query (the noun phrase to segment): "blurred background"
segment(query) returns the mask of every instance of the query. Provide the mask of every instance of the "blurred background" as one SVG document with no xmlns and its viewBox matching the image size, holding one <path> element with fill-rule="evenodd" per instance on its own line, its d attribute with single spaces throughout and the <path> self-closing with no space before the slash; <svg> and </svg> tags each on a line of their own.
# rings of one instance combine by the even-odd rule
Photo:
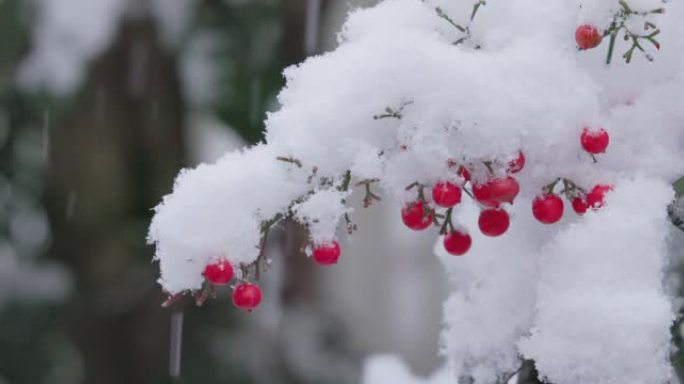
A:
<svg viewBox="0 0 684 384">
<path fill-rule="evenodd" d="M 274 98 L 283 84 L 282 69 L 335 46 L 336 34 L 351 8 L 371 5 L 375 1 L 299 0 L 0 0 L 0 384 L 79 383 L 357 383 L 366 358 L 377 353 L 393 353 L 408 363 L 413 375 L 426 376 L 443 364 L 438 357 L 441 306 L 446 294 L 446 278 L 431 251 L 434 238 L 405 230 L 398 219 L 399 207 L 385 201 L 365 211 L 357 207 L 355 218 L 361 230 L 350 239 L 344 238 L 342 263 L 329 269 L 317 268 L 298 251 L 306 236 L 295 224 L 286 223 L 268 244 L 274 262 L 264 279 L 266 301 L 252 315 L 232 307 L 227 290 L 199 309 L 187 299 L 163 310 L 160 305 L 166 298 L 156 282 L 158 272 L 145 236 L 153 208 L 170 189 L 179 169 L 216 160 L 223 152 L 261 141 L 265 112 L 279 108 Z M 184 316 L 180 377 L 169 376 L 170 318 Z"/>
</svg>

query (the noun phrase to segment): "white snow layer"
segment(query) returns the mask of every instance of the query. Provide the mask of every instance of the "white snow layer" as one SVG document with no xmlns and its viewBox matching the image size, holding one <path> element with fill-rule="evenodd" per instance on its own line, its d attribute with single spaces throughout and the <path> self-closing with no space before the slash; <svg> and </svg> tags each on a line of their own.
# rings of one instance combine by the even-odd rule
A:
<svg viewBox="0 0 684 384">
<path fill-rule="evenodd" d="M 599 213 L 589 212 L 579 221 L 568 226 L 551 238 L 540 251 L 540 274 L 537 290 L 536 316 L 530 336 L 520 342 L 521 352 L 535 360 L 538 368 L 556 384 L 583 383 L 587 382 L 614 384 L 663 383 L 671 378 L 669 369 L 670 339 L 669 326 L 674 319 L 671 305 L 664 293 L 663 281 L 666 258 L 664 252 L 669 226 L 665 207 L 672 201 L 673 193 L 669 184 L 643 177 L 617 183 L 615 192 L 607 197 L 607 206 Z"/>
<path fill-rule="evenodd" d="M 438 243 L 436 249 L 452 279 L 452 294 L 445 304 L 442 351 L 455 371 L 474 378 L 476 383 L 492 383 L 518 369 L 520 356 L 535 359 L 542 374 L 557 384 L 665 383 L 670 379 L 669 330 L 674 314 L 663 288 L 667 234 L 666 207 L 672 197 L 668 186 L 684 168 L 684 112 L 680 92 L 684 85 L 682 3 L 667 3 L 667 13 L 646 18 L 659 25 L 661 49 L 645 47 L 655 58 L 651 63 L 638 51 L 628 66 L 620 57 L 630 46 L 619 37 L 611 66 L 604 65 L 608 42 L 591 51 L 580 52 L 575 47 L 574 30 L 582 22 L 604 25 L 618 8 L 618 1 L 491 0 L 482 6 L 470 29 L 472 35 L 463 45 L 452 44 L 464 35 L 434 11 L 437 5 L 456 23 L 468 24 L 473 2 L 388 0 L 373 8 L 353 11 L 339 36 L 340 48 L 286 69 L 287 84 L 278 97 L 281 108 L 267 116 L 266 143 L 224 156 L 216 163 L 181 172 L 170 195 L 157 207 L 148 238 L 156 244 L 163 288 L 172 293 L 201 288 L 204 263 L 221 254 L 236 264 L 247 264 L 257 258 L 261 224 L 279 213 L 293 212 L 304 224 L 321 223 L 313 229 L 314 242 L 335 238 L 335 225 L 346 210 L 340 189 L 346 170 L 352 170 L 351 188 L 359 181 L 375 179 L 374 191 L 403 201 L 415 199 L 415 190 L 404 190 L 412 182 L 429 183 L 454 176 L 446 165 L 448 159 L 476 164 L 493 159 L 509 159 L 522 149 L 528 162 L 520 177 L 521 195 L 509 211 L 513 217 L 510 231 L 499 239 L 483 238 L 476 229 L 477 207 L 467 202 L 454 212 L 459 225 L 469 228 L 474 244 L 467 256 L 456 258 L 445 255 Z M 564 220 L 553 226 L 540 225 L 531 217 L 530 200 L 559 175 L 570 178 L 586 189 L 600 182 L 616 185 L 604 209 L 578 218 L 567 203 Z M 602 126 L 612 135 L 608 151 L 595 162 L 580 149 L 579 134 L 584 126 Z M 645 10 L 663 6 L 661 0 L 630 1 L 634 9 Z M 398 112 L 402 118 L 373 118 L 389 112 Z"/>
<path fill-rule="evenodd" d="M 534 221 L 530 208 L 530 200 L 517 200 L 509 211 L 513 216 L 513 224 L 506 235 L 498 238 L 488 238 L 480 233 L 477 227 L 478 207 L 469 200 L 465 202 L 456 215 L 468 230 L 474 242 L 466 257 L 455 258 L 445 253 L 439 241 L 435 246 L 435 251 L 445 264 L 451 283 L 451 294 L 444 306 L 445 329 L 442 335 L 442 351 L 447 357 L 455 371 L 468 373 L 479 383 L 493 383 L 501 376 L 514 372 L 520 367 L 519 354 L 516 344 L 522 335 L 527 333 L 533 321 L 537 281 L 539 277 L 537 264 L 539 257 L 537 250 L 539 243 L 550 235 L 550 231 Z"/>
</svg>

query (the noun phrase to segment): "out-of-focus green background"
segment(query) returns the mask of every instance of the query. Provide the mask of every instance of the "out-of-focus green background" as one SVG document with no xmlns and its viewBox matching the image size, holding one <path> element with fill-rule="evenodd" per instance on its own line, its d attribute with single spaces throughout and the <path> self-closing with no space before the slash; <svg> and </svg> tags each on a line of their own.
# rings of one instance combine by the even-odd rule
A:
<svg viewBox="0 0 684 384">
<path fill-rule="evenodd" d="M 348 9 L 373 1 L 291 0 L 0 0 L 0 384 L 121 383 L 356 383 L 363 358 L 370 352 L 398 352 L 384 320 L 404 311 L 398 306 L 378 314 L 350 301 L 345 305 L 324 300 L 316 288 L 321 276 L 305 258 L 295 255 L 302 232 L 289 223 L 275 238 L 270 247 L 282 256 L 267 290 L 272 293 L 259 311 L 247 316 L 230 307 L 226 293 L 198 310 L 187 299 L 167 310 L 159 307 L 165 297 L 156 282 L 158 272 L 145 238 L 153 208 L 172 187 L 173 178 L 182 167 L 216 159 L 223 151 L 261 140 L 265 111 L 277 108 L 275 96 L 284 83 L 281 70 L 331 46 Z M 429 308 L 413 316 L 425 331 L 394 331 L 403 338 L 404 355 L 418 372 L 427 373 L 438 365 L 437 338 L 443 287 L 426 286 Z M 169 377 L 169 338 L 171 313 L 184 313 L 181 377 Z M 357 270 L 354 284 L 378 278 L 366 267 Z M 362 328 L 355 341 L 349 337 L 353 322 L 372 324 Z M 425 268 L 438 269 L 433 258 L 426 258 Z M 379 298 L 374 306 L 380 312 L 388 302 Z M 347 311 L 353 314 L 347 321 L 334 314 Z M 381 287 L 367 295 L 390 295 Z M 327 287 L 334 295 L 343 290 Z"/>
</svg>

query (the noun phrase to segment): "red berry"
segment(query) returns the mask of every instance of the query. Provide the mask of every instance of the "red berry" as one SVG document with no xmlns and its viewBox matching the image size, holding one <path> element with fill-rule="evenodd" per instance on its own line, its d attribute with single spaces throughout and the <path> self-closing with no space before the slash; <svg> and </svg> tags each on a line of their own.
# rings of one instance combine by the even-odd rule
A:
<svg viewBox="0 0 684 384">
<path fill-rule="evenodd" d="M 510 176 L 503 178 L 497 178 L 492 180 L 488 182 L 492 199 L 498 202 L 507 203 L 512 203 L 517 196 L 520 190 L 519 184 L 516 179 Z"/>
<path fill-rule="evenodd" d="M 582 132 L 580 140 L 583 149 L 589 153 L 594 154 L 604 153 L 609 144 L 609 135 L 602 127 L 597 130 L 591 130 L 585 127 Z"/>
<path fill-rule="evenodd" d="M 505 233 L 509 227 L 510 223 L 510 219 L 508 214 L 505 210 L 498 208 L 493 208 L 481 211 L 478 221 L 479 228 L 484 235 L 492 237 L 496 237 Z"/>
<path fill-rule="evenodd" d="M 562 199 L 558 195 L 552 194 L 547 194 L 540 196 L 538 196 L 533 200 L 532 207 L 533 214 L 536 219 L 542 223 L 547 224 L 552 224 L 560 220 L 563 214 L 563 208 L 564 208 Z"/>
<path fill-rule="evenodd" d="M 462 193 L 461 188 L 454 184 L 448 181 L 443 181 L 435 184 L 432 189 L 432 194 L 433 200 L 437 205 L 441 207 L 448 208 L 452 207 L 461 202 Z"/>
<path fill-rule="evenodd" d="M 507 171 L 510 173 L 518 173 L 524 168 L 526 161 L 523 151 L 519 151 L 518 157 L 516 159 L 512 160 L 508 163 L 508 166 Z"/>
<path fill-rule="evenodd" d="M 229 283 L 232 279 L 234 274 L 233 268 L 229 261 L 225 257 L 211 263 L 206 266 L 202 275 L 204 276 L 206 280 L 215 285 L 225 285 Z"/>
<path fill-rule="evenodd" d="M 595 209 L 603 207 L 605 194 L 613 189 L 612 185 L 600 184 L 593 187 L 591 191 L 587 195 L 586 200 L 588 207 Z"/>
<path fill-rule="evenodd" d="M 580 197 L 575 197 L 572 201 L 572 206 L 575 212 L 580 215 L 584 214 L 587 210 L 589 206 L 589 205 L 586 200 Z"/>
<path fill-rule="evenodd" d="M 432 223 L 432 214 L 427 211 L 422 200 L 417 200 L 416 201 L 406 204 L 401 211 L 402 220 L 408 228 L 419 231 L 428 228 Z"/>
<path fill-rule="evenodd" d="M 254 308 L 258 306 L 261 301 L 262 297 L 261 289 L 257 285 L 248 283 L 241 283 L 235 287 L 233 292 L 232 297 L 233 304 L 237 307 L 245 310 L 251 312 Z"/>
<path fill-rule="evenodd" d="M 601 34 L 595 25 L 591 24 L 584 24 L 579 26 L 576 30 L 575 35 L 577 45 L 583 50 L 590 49 L 597 47 L 601 43 L 602 39 Z"/>
<path fill-rule="evenodd" d="M 468 170 L 468 169 L 463 166 L 461 166 L 458 171 L 457 174 L 463 178 L 465 182 L 467 182 L 471 180 L 471 176 L 469 171 Z"/>
<path fill-rule="evenodd" d="M 470 249 L 472 242 L 470 235 L 467 233 L 455 230 L 457 231 L 450 231 L 444 236 L 443 240 L 443 244 L 445 249 L 448 253 L 452 255 L 459 256 L 464 254 Z"/>
<path fill-rule="evenodd" d="M 339 258 L 341 253 L 341 249 L 339 243 L 335 240 L 326 243 L 320 244 L 314 247 L 312 256 L 315 262 L 322 265 L 329 265 L 336 264 Z"/>
<path fill-rule="evenodd" d="M 486 182 L 482 184 L 473 184 L 472 188 L 472 192 L 476 200 L 481 204 L 486 207 L 495 208 L 500 205 L 498 201 L 493 198 L 492 193 L 492 186 L 490 182 Z"/>
</svg>

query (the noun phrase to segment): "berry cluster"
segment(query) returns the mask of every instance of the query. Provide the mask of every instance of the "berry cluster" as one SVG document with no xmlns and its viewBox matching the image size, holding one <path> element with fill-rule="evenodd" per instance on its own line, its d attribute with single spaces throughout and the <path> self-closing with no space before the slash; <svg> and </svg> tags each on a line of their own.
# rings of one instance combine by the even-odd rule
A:
<svg viewBox="0 0 684 384">
<path fill-rule="evenodd" d="M 417 188 L 417 198 L 404 206 L 401 211 L 402 222 L 411 230 L 422 231 L 435 224 L 443 237 L 443 246 L 448 253 L 457 256 L 464 255 L 471 248 L 472 238 L 466 230 L 453 224 L 452 215 L 454 207 L 461 203 L 464 193 L 474 199 L 481 208 L 478 224 L 481 233 L 490 237 L 497 237 L 506 233 L 510 225 L 510 218 L 504 204 L 513 204 L 520 191 L 520 186 L 514 175 L 522 171 L 526 163 L 525 154 L 520 150 L 516 157 L 509 161 L 485 161 L 480 163 L 448 161 L 448 168 L 453 171 L 453 178 L 439 181 L 430 187 L 429 197 L 425 192 L 426 186 L 415 182 L 406 189 Z M 609 185 L 600 183 L 587 192 L 569 179 L 560 177 L 543 188 L 543 193 L 532 201 L 532 211 L 535 218 L 543 224 L 557 223 L 563 215 L 564 205 L 560 195 L 564 195 L 570 202 L 576 213 L 583 214 L 589 209 L 597 209 L 603 206 L 605 194 L 613 188 Z M 232 302 L 237 307 L 251 312 L 262 300 L 262 292 L 258 285 L 248 281 L 250 268 L 254 267 L 254 278 L 258 281 L 269 229 L 283 217 L 278 214 L 274 219 L 264 223 L 261 253 L 255 262 L 248 265 L 240 265 L 241 276 L 232 288 Z M 204 290 L 195 293 L 196 305 L 201 305 L 212 293 L 215 298 L 215 287 L 229 285 L 235 276 L 233 267 L 226 258 L 220 258 L 206 265 L 202 274 L 207 283 Z M 595 156 L 605 152 L 609 144 L 609 134 L 602 128 L 591 128 L 585 127 L 580 136 L 581 147 L 596 161 Z M 340 243 L 334 239 L 329 241 L 311 245 L 311 258 L 319 265 L 327 266 L 336 264 L 341 256 Z M 356 184 L 366 186 L 366 205 L 381 198 L 370 191 L 370 185 L 377 180 L 365 180 Z M 182 293 L 170 297 L 162 306 L 169 306 L 182 297 Z M 340 189 L 347 189 L 351 178 L 348 171 Z M 483 180 L 472 178 L 471 173 L 483 174 L 482 169 L 488 176 Z M 356 229 L 345 214 L 349 231 Z M 295 158 L 282 160 L 301 166 Z M 555 189 L 560 183 L 564 189 L 556 194 Z"/>
<path fill-rule="evenodd" d="M 581 188 L 574 182 L 566 178 L 558 178 L 543 188 L 542 194 L 536 197 L 532 203 L 532 211 L 535 218 L 543 224 L 552 224 L 558 222 L 562 217 L 564 209 L 564 204 L 559 194 L 563 195 L 570 201 L 574 211 L 580 215 L 584 214 L 589 208 L 598 209 L 602 207 L 604 203 L 604 197 L 607 192 L 613 189 L 611 185 L 601 184 L 595 186 L 588 192 Z M 609 142 L 609 135 L 603 128 L 593 129 L 585 127 L 580 137 L 580 142 L 583 149 L 596 161 L 596 155 L 606 152 Z M 558 184 L 562 184 L 563 188 L 558 194 L 554 192 Z"/>
<path fill-rule="evenodd" d="M 464 255 L 472 245 L 472 238 L 465 229 L 457 228 L 452 222 L 452 209 L 461 202 L 463 192 L 472 197 L 482 207 L 478 220 L 479 231 L 486 236 L 497 237 L 505 234 L 510 225 L 510 216 L 504 208 L 505 204 L 513 204 L 520 191 L 520 185 L 513 175 L 523 170 L 526 160 L 522 150 L 515 159 L 505 164 L 505 176 L 494 176 L 493 167 L 501 162 L 483 162 L 490 176 L 484 181 L 471 180 L 472 165 L 459 165 L 453 161 L 449 162 L 449 168 L 458 167 L 456 180 L 442 180 L 431 186 L 431 202 L 425 197 L 424 186 L 414 183 L 407 190 L 418 187 L 417 198 L 403 206 L 401 213 L 403 223 L 412 230 L 421 231 L 434 225 L 440 228 L 440 234 L 444 235 L 443 246 L 448 253 L 457 256 Z M 609 185 L 599 184 L 587 192 L 567 178 L 559 178 L 543 188 L 543 193 L 535 198 L 532 203 L 532 214 L 542 224 L 552 224 L 558 222 L 563 215 L 564 203 L 559 194 L 565 195 L 568 200 L 572 202 L 573 209 L 579 214 L 585 213 L 589 208 L 596 209 L 602 207 L 605 194 L 613 188 Z M 609 143 L 609 134 L 602 128 L 596 129 L 585 127 L 580 136 L 580 146 L 596 160 L 595 156 L 605 152 Z M 561 181 L 564 189 L 557 194 L 553 191 Z"/>
<path fill-rule="evenodd" d="M 595 186 L 588 192 L 582 189 L 569 179 L 563 178 L 559 178 L 552 183 L 544 188 L 544 192 L 533 200 L 532 207 L 532 211 L 535 218 L 540 222 L 544 224 L 552 224 L 558 222 L 562 217 L 564 209 L 564 203 L 560 196 L 563 195 L 570 201 L 573 209 L 577 214 L 582 215 L 590 208 L 596 210 L 604 206 L 604 198 L 607 192 L 612 191 L 612 186 L 605 184 L 599 184 Z M 561 184 L 565 187 L 558 193 L 554 192 L 556 185 Z"/>
<path fill-rule="evenodd" d="M 483 208 L 478 219 L 478 224 L 482 233 L 491 237 L 500 236 L 506 232 L 510 224 L 510 218 L 506 210 L 502 208 L 502 204 L 512 204 L 520 190 L 519 182 L 511 175 L 521 171 L 525 165 L 525 155 L 520 151 L 518 156 L 506 165 L 506 175 L 502 177 L 493 177 L 484 182 L 477 182 L 471 179 L 471 171 L 464 165 L 459 165 L 453 161 L 449 161 L 450 168 L 456 168 L 457 180 L 443 180 L 436 183 L 431 187 L 431 201 L 437 207 L 433 208 L 425 197 L 424 186 L 417 184 L 410 185 L 408 190 L 418 186 L 418 195 L 417 199 L 406 204 L 401 211 L 402 222 L 409 228 L 418 231 L 425 230 L 433 224 L 441 228 L 440 233 L 444 235 L 443 240 L 444 247 L 448 253 L 458 256 L 465 254 L 470 248 L 472 243 L 471 237 L 466 230 L 455 226 L 452 221 L 452 209 L 461 202 L 463 193 L 467 194 L 476 200 Z M 485 162 L 484 164 L 491 173 L 493 165 L 497 162 Z M 436 209 L 445 209 L 445 213 L 440 213 Z"/>
<path fill-rule="evenodd" d="M 234 269 L 230 262 L 225 258 L 221 258 L 211 262 L 206 265 L 202 275 L 207 283 L 202 291 L 195 292 L 195 303 L 200 306 L 211 296 L 216 299 L 216 287 L 225 286 L 229 285 L 235 276 Z M 239 278 L 236 284 L 232 286 L 232 302 L 237 307 L 250 312 L 259 305 L 262 299 L 262 290 L 257 284 L 248 282 L 249 270 L 251 266 L 256 266 L 256 270 L 259 271 L 259 263 L 261 257 L 252 265 L 241 265 L 242 278 Z M 331 265 L 337 263 L 341 252 L 339 243 L 335 240 L 314 247 L 312 257 L 319 265 Z M 172 295 L 161 305 L 164 307 L 168 307 L 183 297 L 184 293 Z M 259 279 L 258 271 L 254 278 Z"/>
<path fill-rule="evenodd" d="M 227 259 L 222 258 L 207 264 L 202 274 L 209 284 L 208 288 L 213 292 L 215 287 L 225 285 L 229 285 L 234 276 L 233 267 Z M 237 307 L 250 312 L 261 303 L 261 289 L 258 285 L 250 283 L 246 281 L 239 281 L 233 288 L 233 304 Z M 201 305 L 206 299 L 209 290 L 205 290 L 205 293 L 197 298 L 197 304 Z"/>
</svg>

